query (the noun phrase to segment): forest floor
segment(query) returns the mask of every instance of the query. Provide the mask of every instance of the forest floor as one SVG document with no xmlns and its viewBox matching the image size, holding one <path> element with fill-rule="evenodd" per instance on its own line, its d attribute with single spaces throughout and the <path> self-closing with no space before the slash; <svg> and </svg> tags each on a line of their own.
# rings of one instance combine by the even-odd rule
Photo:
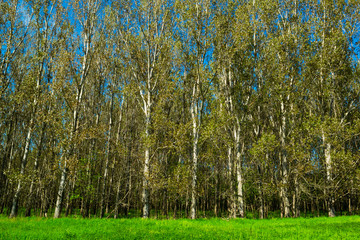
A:
<svg viewBox="0 0 360 240">
<path fill-rule="evenodd" d="M 191 220 L 187 219 L 169 220 L 160 220 L 150 219 L 146 220 L 138 218 L 126 219 L 91 219 L 71 218 L 49 219 L 33 217 L 28 218 L 20 217 L 13 219 L 9 219 L 4 216 L 0 216 L 0 239 L 189 239 L 187 240 L 196 239 L 360 239 L 360 216 L 347 216 L 332 218 L 321 217 L 317 218 L 277 219 L 256 220 L 254 219 L 237 219 L 233 220 L 215 219 L 205 219 Z"/>
</svg>

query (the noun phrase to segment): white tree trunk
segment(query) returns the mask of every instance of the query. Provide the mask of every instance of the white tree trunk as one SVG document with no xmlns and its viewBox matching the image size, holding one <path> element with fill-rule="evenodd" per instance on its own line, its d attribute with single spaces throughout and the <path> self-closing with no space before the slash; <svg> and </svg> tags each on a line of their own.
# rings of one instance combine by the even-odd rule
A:
<svg viewBox="0 0 360 240">
<path fill-rule="evenodd" d="M 283 210 L 283 214 L 285 218 L 290 217 L 290 204 L 289 202 L 287 189 L 288 185 L 288 168 L 287 157 L 285 149 L 285 143 L 286 133 L 285 129 L 286 123 L 285 108 L 283 100 L 281 103 L 281 123 L 280 132 L 281 152 L 281 157 L 280 155 L 281 163 L 282 175 L 282 179 L 280 187 L 280 195 L 282 199 Z"/>
<path fill-rule="evenodd" d="M 236 144 L 236 166 L 237 186 L 237 204 L 238 212 L 240 217 L 243 218 L 245 217 L 244 203 L 243 190 L 243 185 L 242 166 L 243 146 L 241 146 L 240 141 L 240 136 L 239 138 L 240 132 L 237 133 Z"/>
<path fill-rule="evenodd" d="M 192 120 L 193 126 L 192 124 L 193 135 L 193 139 L 192 160 L 192 179 L 191 186 L 192 184 L 191 198 L 190 215 L 191 219 L 195 219 L 196 217 L 196 201 L 197 175 L 198 154 L 198 140 L 199 136 L 198 134 L 197 117 L 197 113 L 195 104 L 193 101 L 191 108 Z"/>
<path fill-rule="evenodd" d="M 236 205 L 235 198 L 236 192 L 234 192 L 233 181 L 234 181 L 233 176 L 233 150 L 232 146 L 228 147 L 228 170 L 229 188 L 228 209 L 230 218 L 236 218 Z"/>
<path fill-rule="evenodd" d="M 63 200 L 63 196 L 64 192 L 66 179 L 67 175 L 67 162 L 65 159 L 64 164 L 64 165 L 62 168 L 61 177 L 58 191 L 57 195 L 57 199 L 55 207 L 54 218 L 58 218 L 60 217 L 62 200 Z"/>
<path fill-rule="evenodd" d="M 259 201 L 260 205 L 259 210 L 259 217 L 260 219 L 264 219 L 264 206 L 263 189 L 262 178 L 261 173 L 262 175 L 262 169 L 260 165 L 256 166 L 258 167 L 259 179 L 258 189 L 259 193 Z M 267 158 L 266 159 L 267 161 Z"/>
<path fill-rule="evenodd" d="M 147 97 L 147 101 L 144 100 L 145 125 L 145 143 L 144 162 L 143 183 L 143 190 L 142 194 L 143 208 L 143 218 L 148 218 L 149 216 L 149 188 L 150 166 L 150 145 L 149 141 L 150 135 L 150 130 L 151 116 L 150 112 L 151 104 L 151 97 L 150 92 L 148 92 Z"/>
<path fill-rule="evenodd" d="M 149 180 L 150 174 L 149 170 L 150 158 L 150 148 L 151 147 L 147 146 L 145 148 L 145 157 L 144 166 L 143 185 L 143 191 L 142 195 L 143 203 L 143 218 L 148 218 L 149 216 Z M 149 127 L 147 122 L 146 124 L 146 128 L 145 135 L 146 133 L 146 138 L 148 141 L 149 133 Z M 148 143 L 145 144 L 148 145 Z"/>
<path fill-rule="evenodd" d="M 322 137 L 323 143 L 325 147 L 324 153 L 325 157 L 325 161 L 326 173 L 327 184 L 330 188 L 330 190 L 327 190 L 328 200 L 328 216 L 331 217 L 335 217 L 336 215 L 336 213 L 334 207 L 334 203 L 335 203 L 331 186 L 333 185 L 332 173 L 332 169 L 331 164 L 332 164 L 331 155 L 331 144 L 326 141 L 325 133 L 323 131 L 322 133 Z"/>
<path fill-rule="evenodd" d="M 58 191 L 56 204 L 55 209 L 54 218 L 59 218 L 61 211 L 61 206 L 63 199 L 63 194 L 65 187 L 66 180 L 67 174 L 67 164 L 68 158 L 72 155 L 74 146 L 72 141 L 77 131 L 78 123 L 78 119 L 84 91 L 84 87 L 87 76 L 89 71 L 91 58 L 90 54 L 91 46 L 91 37 L 94 30 L 94 25 L 96 18 L 96 14 L 95 14 L 99 7 L 99 2 L 90 2 L 92 3 L 86 7 L 88 7 L 89 15 L 81 19 L 82 23 L 84 27 L 83 31 L 84 37 L 83 41 L 84 49 L 84 54 L 82 63 L 81 68 L 81 72 L 79 85 L 77 89 L 76 100 L 76 105 L 73 111 L 73 119 L 72 128 L 70 134 L 69 141 L 72 145 L 68 147 L 64 154 L 64 166 L 62 169 L 62 173 Z"/>
</svg>

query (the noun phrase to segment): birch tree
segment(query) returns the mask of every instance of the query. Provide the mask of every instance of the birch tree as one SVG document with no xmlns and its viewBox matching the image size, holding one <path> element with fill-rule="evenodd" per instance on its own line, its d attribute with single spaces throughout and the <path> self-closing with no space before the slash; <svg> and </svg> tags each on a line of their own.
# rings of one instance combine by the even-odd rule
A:
<svg viewBox="0 0 360 240">
<path fill-rule="evenodd" d="M 31 79 L 30 81 L 35 81 L 35 87 L 32 99 L 29 122 L 25 141 L 21 163 L 20 175 L 24 175 L 28 157 L 31 139 L 36 123 L 36 116 L 38 109 L 38 105 L 41 100 L 42 85 L 44 84 L 44 77 L 47 66 L 46 66 L 49 56 L 49 46 L 51 42 L 51 31 L 55 27 L 50 25 L 51 15 L 57 7 L 55 2 L 47 1 L 42 7 L 39 2 L 32 3 L 31 10 L 34 14 L 34 25 L 33 30 L 35 46 L 34 58 L 32 62 L 32 71 L 29 75 Z M 16 217 L 17 211 L 18 199 L 22 185 L 22 181 L 20 177 L 17 186 L 12 203 L 10 217 Z"/>
<path fill-rule="evenodd" d="M 149 184 L 151 155 L 152 121 L 153 108 L 157 98 L 160 82 L 167 80 L 169 70 L 169 66 L 165 61 L 169 58 L 166 54 L 170 53 L 168 49 L 171 15 L 170 9 L 171 3 L 167 1 L 142 1 L 134 6 L 124 1 L 124 6 L 127 10 L 129 14 L 120 21 L 128 21 L 129 25 L 119 27 L 119 34 L 124 45 L 128 59 L 133 64 L 131 69 L 132 73 L 132 77 L 136 83 L 140 99 L 139 100 L 144 117 L 144 150 L 142 203 L 143 202 L 142 216 L 148 219 L 150 212 L 150 188 Z M 133 39 L 129 34 L 139 35 Z"/>
<path fill-rule="evenodd" d="M 1 47 L 0 56 L 0 116 L 1 120 L 0 125 L 0 130 L 2 133 L 6 133 L 6 138 L 1 156 L 0 175 L 0 182 L 1 194 L 5 197 L 6 186 L 3 185 L 8 181 L 6 176 L 3 174 L 7 166 L 11 166 L 11 161 L 13 150 L 14 135 L 16 124 L 15 122 L 18 106 L 22 99 L 18 95 L 22 85 L 23 77 L 26 73 L 26 68 L 28 65 L 27 57 L 21 51 L 25 52 L 26 44 L 32 42 L 29 34 L 32 25 L 31 23 L 32 15 L 28 10 L 26 2 L 22 3 L 18 1 L 2 1 L 1 3 L 0 38 L 0 45 Z M 24 18 L 19 14 L 20 9 L 24 11 Z"/>
<path fill-rule="evenodd" d="M 58 190 L 56 203 L 55 207 L 54 218 L 59 218 L 61 211 L 61 206 L 63 199 L 63 195 L 65 187 L 67 175 L 67 166 L 69 158 L 73 155 L 73 146 L 72 146 L 75 135 L 76 135 L 79 123 L 79 116 L 81 108 L 81 104 L 83 99 L 85 82 L 91 65 L 92 55 L 93 51 L 92 44 L 94 33 L 96 26 L 96 22 L 98 15 L 98 11 L 100 7 L 101 2 L 89 0 L 84 2 L 80 1 L 74 2 L 74 9 L 76 14 L 82 30 L 81 34 L 82 42 L 81 50 L 82 50 L 81 56 L 79 56 L 80 64 L 79 73 L 79 77 L 75 76 L 74 80 L 77 82 L 76 95 L 76 100 L 73 109 L 73 114 L 69 139 L 70 146 L 64 151 L 63 157 L 63 162 L 61 172 L 61 177 Z"/>
<path fill-rule="evenodd" d="M 202 122 L 202 116 L 206 100 L 204 97 L 209 87 L 210 74 L 206 64 L 209 64 L 208 53 L 211 43 L 210 39 L 211 33 L 211 27 L 213 14 L 212 9 L 212 3 L 209 1 L 198 1 L 194 2 L 178 1 L 179 21 L 181 27 L 180 36 L 182 42 L 184 59 L 183 68 L 183 79 L 189 87 L 189 95 L 188 97 L 192 128 L 192 146 L 191 157 L 192 161 L 191 166 L 192 171 L 191 194 L 190 219 L 196 219 L 197 189 L 197 183 L 198 179 L 197 172 L 199 157 L 199 141 Z"/>
</svg>

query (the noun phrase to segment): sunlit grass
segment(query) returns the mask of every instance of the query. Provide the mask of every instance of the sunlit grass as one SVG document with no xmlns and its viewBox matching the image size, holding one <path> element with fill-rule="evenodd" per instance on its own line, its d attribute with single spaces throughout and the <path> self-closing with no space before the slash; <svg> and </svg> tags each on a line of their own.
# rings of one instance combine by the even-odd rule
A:
<svg viewBox="0 0 360 240">
<path fill-rule="evenodd" d="M 21 218 L 12 219 L 2 216 L 0 219 L 0 239 L 190 239 L 304 239 L 360 239 L 360 216 L 348 216 L 332 218 L 320 217 L 321 218 L 278 219 L 259 220 L 245 219 L 228 220 L 218 219 L 208 219 L 190 220 L 186 219 L 172 220 L 160 220 L 150 219 L 146 220 L 138 218 L 126 219 L 91 219 L 73 218 L 49 219 L 33 217 L 29 218 Z"/>
</svg>

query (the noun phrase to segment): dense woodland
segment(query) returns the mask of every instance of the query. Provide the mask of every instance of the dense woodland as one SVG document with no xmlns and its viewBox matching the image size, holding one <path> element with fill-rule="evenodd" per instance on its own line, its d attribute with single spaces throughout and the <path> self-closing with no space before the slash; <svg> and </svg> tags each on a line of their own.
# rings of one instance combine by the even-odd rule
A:
<svg viewBox="0 0 360 240">
<path fill-rule="evenodd" d="M 222 0 L 218 1 L 202 0 L 101 0 L 0 0 L 0 212 L 14 218 L 20 212 L 26 216 L 37 215 L 57 218 L 75 213 L 87 217 L 125 217 L 130 214 L 145 217 L 245 217 L 249 214 L 262 219 L 277 211 L 279 217 L 297 217 L 305 213 L 330 216 L 359 213 L 360 209 L 360 39 L 360 0 Z"/>
</svg>

